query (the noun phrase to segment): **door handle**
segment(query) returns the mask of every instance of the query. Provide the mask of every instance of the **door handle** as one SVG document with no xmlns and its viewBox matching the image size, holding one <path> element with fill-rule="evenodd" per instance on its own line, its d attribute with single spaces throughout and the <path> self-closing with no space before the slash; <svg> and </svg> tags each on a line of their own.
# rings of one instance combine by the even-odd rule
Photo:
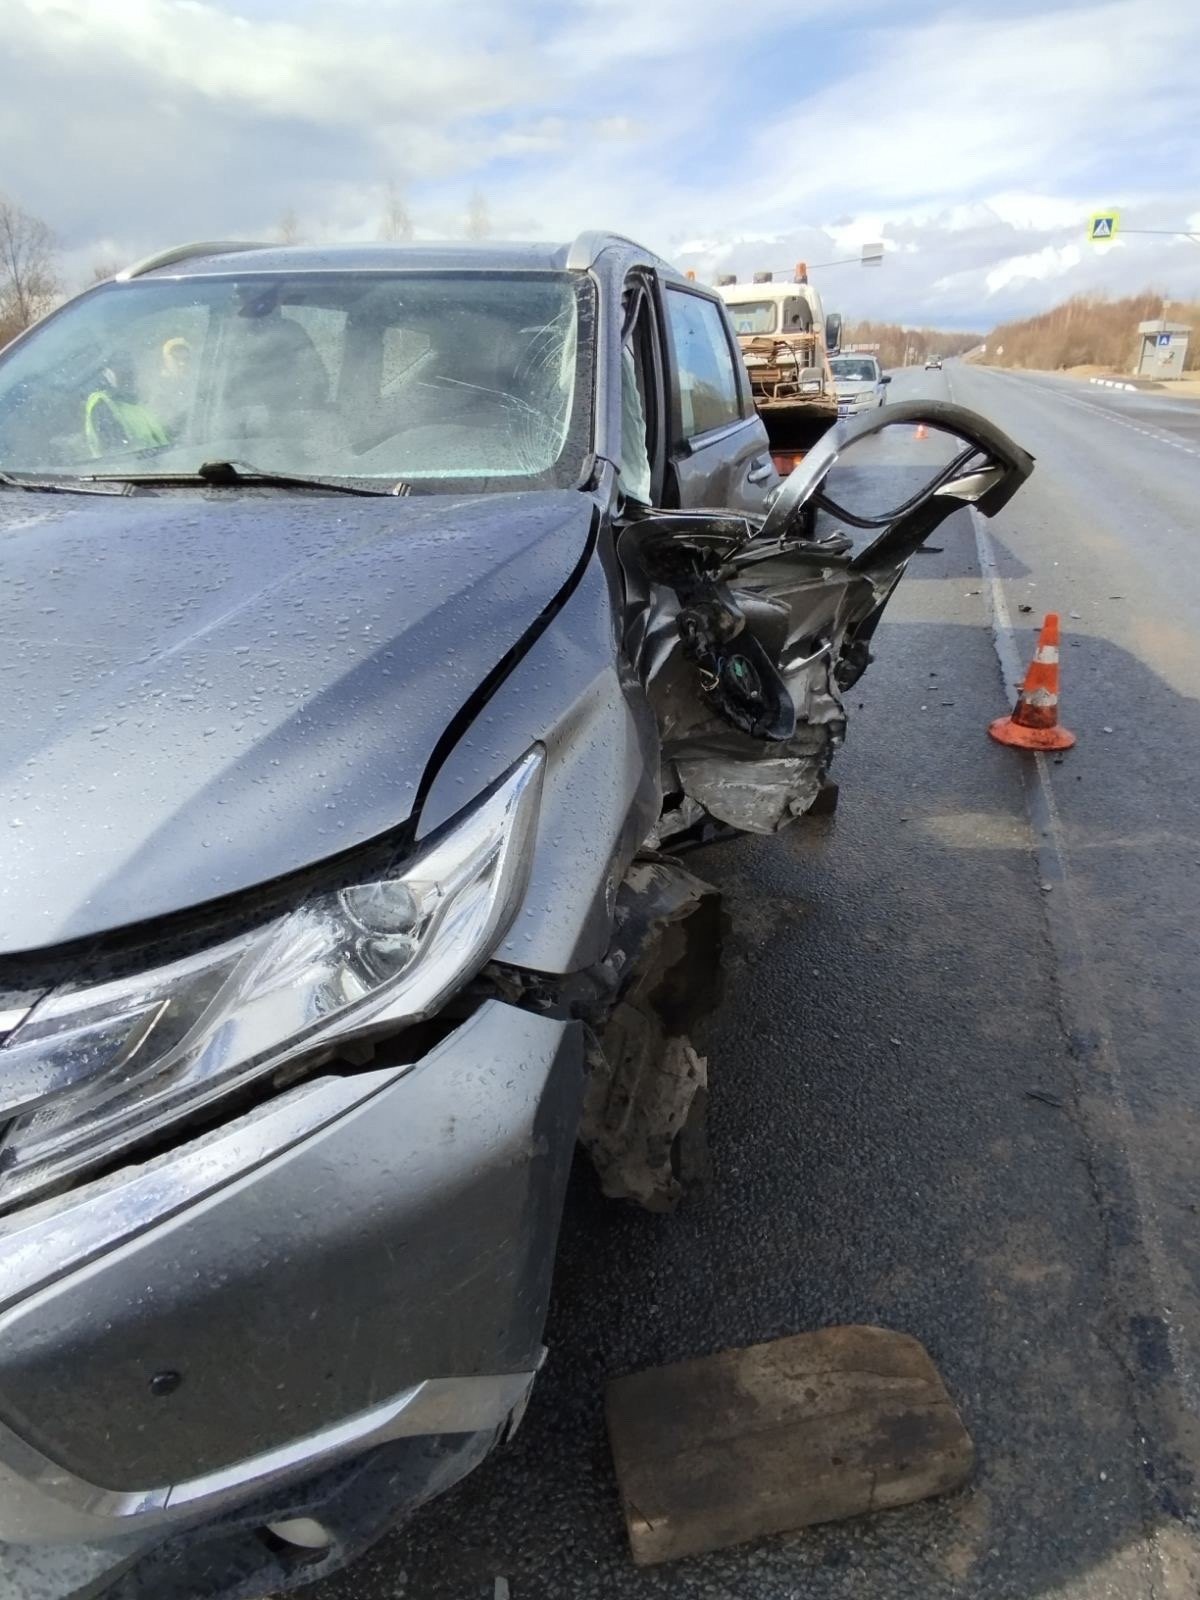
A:
<svg viewBox="0 0 1200 1600">
<path fill-rule="evenodd" d="M 766 481 L 771 475 L 774 469 L 772 459 L 768 456 L 758 458 L 751 462 L 747 475 L 747 482 L 754 484 L 758 484 Z"/>
</svg>

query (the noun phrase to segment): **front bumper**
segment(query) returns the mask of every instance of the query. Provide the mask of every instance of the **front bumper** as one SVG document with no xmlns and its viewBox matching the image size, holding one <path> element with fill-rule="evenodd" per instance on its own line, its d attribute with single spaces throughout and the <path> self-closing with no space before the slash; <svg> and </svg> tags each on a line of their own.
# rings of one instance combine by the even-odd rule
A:
<svg viewBox="0 0 1200 1600">
<path fill-rule="evenodd" d="M 137 1544 L 268 1501 L 275 1517 L 311 1500 L 313 1477 L 400 1441 L 458 1439 L 465 1470 L 519 1416 L 539 1361 L 558 1224 L 579 1113 L 583 1072 L 580 1027 L 490 1001 L 418 1063 L 311 1083 L 203 1140 L 19 1214 L 0 1224 L 0 1541 Z"/>
</svg>

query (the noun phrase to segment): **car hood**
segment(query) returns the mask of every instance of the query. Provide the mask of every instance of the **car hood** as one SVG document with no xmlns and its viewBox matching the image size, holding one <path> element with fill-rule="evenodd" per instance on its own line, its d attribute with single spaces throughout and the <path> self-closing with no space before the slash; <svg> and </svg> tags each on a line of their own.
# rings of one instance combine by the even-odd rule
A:
<svg viewBox="0 0 1200 1600">
<path fill-rule="evenodd" d="M 877 383 L 873 380 L 835 380 L 835 391 L 838 397 L 844 397 L 848 398 L 873 393 L 877 387 Z"/>
<path fill-rule="evenodd" d="M 269 881 L 385 833 L 409 817 L 423 771 L 447 724 L 558 595 L 587 551 L 595 502 L 573 491 L 409 498 L 177 491 L 119 498 L 0 493 L 0 671 L 6 710 L 0 722 L 0 953 L 30 950 L 144 921 Z"/>
</svg>

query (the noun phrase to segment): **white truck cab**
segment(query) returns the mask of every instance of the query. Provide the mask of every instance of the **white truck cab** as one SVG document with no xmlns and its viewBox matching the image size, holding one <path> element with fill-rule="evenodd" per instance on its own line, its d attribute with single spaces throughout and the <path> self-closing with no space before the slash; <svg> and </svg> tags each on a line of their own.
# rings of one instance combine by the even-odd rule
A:
<svg viewBox="0 0 1200 1600">
<path fill-rule="evenodd" d="M 816 334 L 821 346 L 826 344 L 825 314 L 819 293 L 814 286 L 802 282 L 780 283 L 772 282 L 734 283 L 718 283 L 718 291 L 728 307 L 735 333 L 741 338 L 810 333 Z"/>
<path fill-rule="evenodd" d="M 801 262 L 792 282 L 775 282 L 770 273 L 757 273 L 753 282 L 741 284 L 728 277 L 717 279 L 717 290 L 724 301 L 749 374 L 755 403 L 767 428 L 777 469 L 785 475 L 837 418 L 838 405 L 828 352 L 838 346 L 841 318 L 825 312 L 818 290 L 807 281 L 807 271 Z"/>
</svg>

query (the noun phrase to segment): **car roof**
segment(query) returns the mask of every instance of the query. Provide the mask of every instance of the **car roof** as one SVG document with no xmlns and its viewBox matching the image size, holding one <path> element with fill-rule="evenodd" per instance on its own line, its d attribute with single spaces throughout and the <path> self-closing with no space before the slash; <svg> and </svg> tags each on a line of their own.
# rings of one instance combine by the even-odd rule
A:
<svg viewBox="0 0 1200 1600">
<path fill-rule="evenodd" d="M 675 268 L 644 247 L 618 234 L 589 230 L 569 243 L 482 241 L 448 241 L 425 244 L 360 243 L 305 245 L 212 241 L 182 245 L 159 252 L 116 273 L 117 282 L 156 277 L 197 277 L 255 273 L 389 271 L 587 271 L 622 276 L 634 266 L 648 266 L 681 285 L 687 281 Z"/>
</svg>

